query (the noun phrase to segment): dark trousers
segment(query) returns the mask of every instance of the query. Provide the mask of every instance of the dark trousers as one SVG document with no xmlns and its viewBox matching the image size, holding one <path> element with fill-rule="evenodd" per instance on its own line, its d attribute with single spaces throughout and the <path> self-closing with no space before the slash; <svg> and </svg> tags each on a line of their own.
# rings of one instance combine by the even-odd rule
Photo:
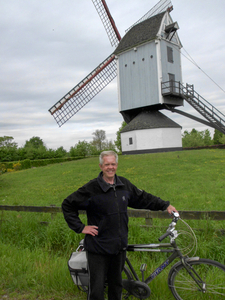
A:
<svg viewBox="0 0 225 300">
<path fill-rule="evenodd" d="M 116 255 L 106 255 L 96 254 L 89 252 L 87 253 L 88 265 L 88 269 L 90 278 L 89 281 L 89 285 L 88 300 L 104 300 L 104 289 L 106 278 L 108 283 L 108 300 L 121 300 L 122 292 L 122 271 L 125 263 L 126 255 L 126 251 L 123 251 Z"/>
</svg>

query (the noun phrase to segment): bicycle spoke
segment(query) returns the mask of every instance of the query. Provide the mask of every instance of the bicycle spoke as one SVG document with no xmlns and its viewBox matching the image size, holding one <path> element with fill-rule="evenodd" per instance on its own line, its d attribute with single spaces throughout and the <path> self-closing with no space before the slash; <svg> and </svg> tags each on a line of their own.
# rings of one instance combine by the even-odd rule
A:
<svg viewBox="0 0 225 300">
<path fill-rule="evenodd" d="M 190 275 L 181 263 L 177 265 L 178 266 L 171 271 L 169 282 L 171 282 L 169 286 L 175 298 L 181 300 L 186 299 L 190 300 L 191 299 L 199 300 L 200 299 L 213 299 L 218 300 L 218 296 L 225 297 L 225 266 L 213 261 L 205 259 L 200 259 L 195 261 L 191 261 L 188 263 L 190 267 L 189 271 L 191 272 L 192 276 Z"/>
</svg>

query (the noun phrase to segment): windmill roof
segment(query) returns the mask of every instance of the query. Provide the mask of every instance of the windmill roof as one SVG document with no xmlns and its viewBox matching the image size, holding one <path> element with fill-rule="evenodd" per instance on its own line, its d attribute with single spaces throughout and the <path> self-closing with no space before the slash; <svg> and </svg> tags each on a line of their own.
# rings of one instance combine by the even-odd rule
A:
<svg viewBox="0 0 225 300">
<path fill-rule="evenodd" d="M 167 11 L 165 11 L 150 18 L 136 25 L 129 30 L 121 40 L 119 44 L 114 53 L 116 55 L 124 51 L 137 46 L 151 40 L 154 40 L 157 36 L 157 34 L 159 31 L 162 20 L 166 12 Z"/>
<path fill-rule="evenodd" d="M 121 130 L 121 133 L 130 131 L 146 129 L 165 128 L 182 128 L 181 126 L 163 114 L 158 111 L 144 111 L 139 114 L 128 124 Z"/>
</svg>

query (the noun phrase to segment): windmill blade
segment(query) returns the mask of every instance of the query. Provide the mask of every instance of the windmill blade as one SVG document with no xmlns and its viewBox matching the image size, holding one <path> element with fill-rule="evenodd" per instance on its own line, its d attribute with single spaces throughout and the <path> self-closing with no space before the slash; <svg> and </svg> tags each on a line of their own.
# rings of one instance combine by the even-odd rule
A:
<svg viewBox="0 0 225 300">
<path fill-rule="evenodd" d="M 117 67 L 114 53 L 112 54 L 105 60 L 86 77 L 55 104 L 48 110 L 53 116 L 60 127 L 68 120 L 73 116 L 105 87 L 117 76 Z"/>
<path fill-rule="evenodd" d="M 120 40 L 121 40 L 121 36 L 120 35 L 113 19 L 106 3 L 105 0 L 92 0 L 93 3 L 97 11 L 104 26 L 110 41 L 112 46 L 117 46 Z"/>
<path fill-rule="evenodd" d="M 146 14 L 130 27 L 125 31 L 128 32 L 131 28 L 139 23 L 140 23 L 145 20 L 167 10 L 167 8 L 170 12 L 173 8 L 172 3 L 170 0 L 160 0 L 153 8 L 149 10 Z"/>
</svg>

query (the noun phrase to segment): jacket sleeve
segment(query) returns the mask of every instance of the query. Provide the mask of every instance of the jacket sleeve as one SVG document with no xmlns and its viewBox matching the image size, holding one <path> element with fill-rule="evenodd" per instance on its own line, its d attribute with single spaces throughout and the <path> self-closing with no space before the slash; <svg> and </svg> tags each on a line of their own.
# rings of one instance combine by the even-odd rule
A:
<svg viewBox="0 0 225 300">
<path fill-rule="evenodd" d="M 128 206 L 133 208 L 140 209 L 148 209 L 153 211 L 164 210 L 170 205 L 170 202 L 169 201 L 165 201 L 158 197 L 146 192 L 146 191 L 138 189 L 138 188 L 129 182 L 129 188 L 131 191 L 131 198 L 130 198 Z"/>
<path fill-rule="evenodd" d="M 70 195 L 65 199 L 64 200 L 62 204 L 62 209 L 64 216 L 65 219 L 69 227 L 77 233 L 82 233 L 84 226 L 85 228 L 85 224 L 82 223 L 79 217 L 79 213 L 78 210 L 86 210 L 88 203 L 89 194 L 86 189 L 84 185 L 76 191 Z"/>
</svg>

